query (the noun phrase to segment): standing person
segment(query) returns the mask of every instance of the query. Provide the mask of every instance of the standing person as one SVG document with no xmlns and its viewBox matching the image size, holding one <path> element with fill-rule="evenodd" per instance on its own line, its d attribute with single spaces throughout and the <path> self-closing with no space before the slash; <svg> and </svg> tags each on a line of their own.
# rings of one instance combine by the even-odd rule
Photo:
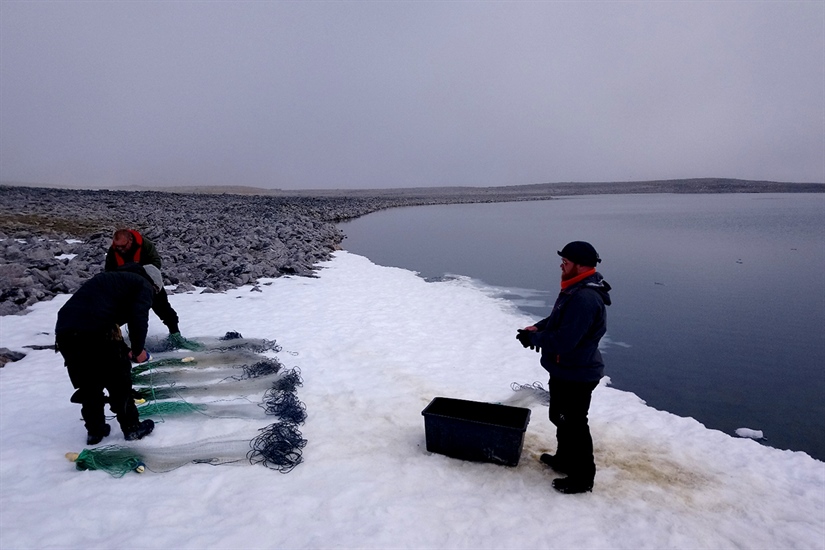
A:
<svg viewBox="0 0 825 550">
<path fill-rule="evenodd" d="M 142 236 L 138 231 L 130 229 L 118 229 L 114 234 L 112 244 L 107 252 L 104 269 L 108 272 L 127 267 L 131 264 L 152 265 L 161 270 L 161 259 L 152 241 Z M 152 305 L 152 309 L 169 329 L 171 343 L 190 349 L 194 349 L 195 344 L 181 336 L 179 326 L 179 317 L 171 305 L 165 290 L 162 286 L 161 291 L 155 294 Z"/>
<path fill-rule="evenodd" d="M 110 426 L 105 422 L 104 407 L 106 400 L 103 390 L 107 390 L 110 408 L 115 414 L 126 440 L 139 440 L 152 432 L 155 423 L 148 419 L 141 422 L 132 396 L 131 361 L 144 362 L 150 357 L 144 347 L 148 326 L 148 314 L 153 298 L 163 284 L 159 270 L 152 265 L 148 265 L 135 272 L 109 272 L 99 273 L 82 285 L 58 312 L 55 330 L 56 348 L 62 355 L 73 387 L 77 390 L 72 397 L 72 401 L 81 404 L 81 412 L 87 432 L 87 445 L 94 445 L 110 434 Z M 128 325 L 131 349 L 124 343 L 120 330 L 122 324 Z"/>
<path fill-rule="evenodd" d="M 611 287 L 594 268 L 601 260 L 591 243 L 574 240 L 557 253 L 561 256 L 561 290 L 549 317 L 518 331 L 517 338 L 525 347 L 537 348 L 541 353 L 541 366 L 550 373 L 549 385 L 550 399 L 549 417 L 557 429 L 557 450 L 555 455 L 543 454 L 540 460 L 557 472 L 568 476 L 553 480 L 553 487 L 560 492 L 568 494 L 588 492 L 592 490 L 596 470 L 593 453 L 593 445 L 588 423 L 588 414 L 592 393 L 603 375 L 604 365 L 597 345 L 606 331 L 606 307 L 612 303 L 609 294 Z"/>
</svg>

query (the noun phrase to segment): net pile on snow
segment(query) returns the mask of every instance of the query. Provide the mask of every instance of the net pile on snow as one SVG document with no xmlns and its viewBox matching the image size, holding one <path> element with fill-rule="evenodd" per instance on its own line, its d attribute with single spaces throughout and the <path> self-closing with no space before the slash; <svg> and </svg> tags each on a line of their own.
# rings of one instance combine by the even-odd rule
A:
<svg viewBox="0 0 825 550">
<path fill-rule="evenodd" d="M 247 396 L 266 391 L 277 375 L 272 375 L 259 378 L 238 380 L 231 378 L 222 379 L 215 382 L 188 386 L 174 384 L 159 386 L 148 386 L 134 387 L 132 392 L 147 400 L 159 400 L 192 397 L 197 398 L 220 397 Z"/>
<path fill-rule="evenodd" d="M 278 422 L 260 430 L 260 434 L 250 442 L 251 449 L 246 456 L 251 464 L 262 464 L 268 468 L 287 473 L 302 462 L 302 450 L 307 442 L 293 422 Z"/>
<path fill-rule="evenodd" d="M 300 376 L 300 371 L 297 367 L 282 372 L 276 377 L 255 408 L 249 407 L 253 402 L 246 398 L 235 398 L 236 403 L 227 402 L 227 399 L 195 404 L 180 398 L 185 393 L 196 394 L 206 392 L 208 388 L 211 393 L 230 393 L 224 388 L 217 392 L 214 385 L 195 388 L 195 392 L 187 391 L 191 389 L 182 386 L 134 388 L 136 394 L 153 398 L 151 402 L 137 406 L 141 418 L 152 417 L 175 416 L 198 413 L 215 418 L 242 418 L 257 417 L 256 411 L 263 409 L 266 415 L 279 417 L 283 420 L 299 424 L 307 418 L 305 404 L 298 400 L 296 389 L 304 384 Z M 237 391 L 237 385 L 229 385 L 233 394 Z M 273 378 L 267 378 L 264 382 L 268 383 Z"/>
<path fill-rule="evenodd" d="M 137 372 L 133 368 L 132 375 L 132 381 L 134 385 L 156 385 L 179 383 L 193 385 L 209 383 L 215 380 L 226 380 L 230 379 L 238 381 L 247 379 L 260 378 L 278 373 L 283 366 L 276 358 L 256 356 L 256 360 L 253 364 L 227 365 L 222 365 L 205 368 L 207 364 L 198 364 L 195 360 L 178 364 L 171 364 L 167 362 L 158 368 L 143 368 Z"/>
<path fill-rule="evenodd" d="M 151 361 L 132 366 L 132 374 L 140 374 L 150 370 L 183 368 L 196 369 L 218 367 L 223 367 L 231 365 L 250 363 L 260 360 L 261 355 L 247 349 L 238 349 L 219 352 L 207 351 L 200 351 L 196 352 L 188 351 L 182 352 L 178 350 L 167 352 L 156 352 Z"/>
<path fill-rule="evenodd" d="M 519 384 L 514 381 L 511 385 L 511 390 L 518 392 L 524 392 L 531 395 L 533 397 L 541 404 L 545 405 L 549 405 L 550 401 L 550 396 L 549 391 L 544 389 L 542 384 L 536 381 L 531 384 Z"/>
<path fill-rule="evenodd" d="M 293 422 L 276 422 L 259 430 L 259 434 L 251 439 L 220 440 L 215 438 L 167 447 L 141 447 L 139 451 L 135 448 L 117 445 L 111 445 L 82 450 L 75 461 L 76 470 L 102 470 L 115 477 L 120 477 L 142 465 L 146 470 L 156 473 L 167 472 L 191 463 L 217 465 L 235 464 L 260 465 L 286 474 L 303 461 L 302 450 L 308 442 Z"/>
<path fill-rule="evenodd" d="M 275 416 L 279 420 L 261 429 L 255 437 L 226 440 L 216 438 L 163 448 L 146 447 L 142 440 L 138 450 L 128 446 L 112 445 L 83 450 L 77 457 L 76 468 L 80 470 L 103 470 L 118 478 L 139 467 L 154 472 L 165 472 L 190 463 L 219 465 L 224 464 L 261 464 L 270 469 L 286 473 L 302 462 L 302 449 L 308 444 L 297 427 L 306 420 L 306 406 L 297 397 L 296 389 L 304 384 L 297 368 L 284 370 L 282 364 L 275 358 L 257 355 L 269 351 L 281 351 L 274 341 L 245 339 L 238 333 L 229 332 L 222 338 L 201 338 L 196 341 L 204 348 L 183 358 L 157 345 L 160 339 L 150 345 L 157 354 L 170 354 L 133 368 L 134 393 L 150 402 L 137 407 L 142 418 L 198 414 L 213 418 L 256 418 L 262 407 L 268 416 Z M 256 404 L 246 396 L 263 393 L 262 401 Z M 207 402 L 191 403 L 185 397 Z"/>
<path fill-rule="evenodd" d="M 234 375 L 232 378 L 237 380 L 251 378 L 257 378 L 278 373 L 283 366 L 277 359 L 271 358 L 265 358 L 251 365 L 241 365 L 239 368 L 244 371 L 242 375 Z"/>
<path fill-rule="evenodd" d="M 296 389 L 304 384 L 297 367 L 283 373 L 281 377 L 273 383 L 271 388 L 265 393 L 262 405 L 268 415 L 277 415 L 281 420 L 262 430 L 260 435 L 252 440 L 248 457 L 251 463 L 261 463 L 267 467 L 286 474 L 302 462 L 302 450 L 307 442 L 303 437 L 297 426 L 304 423 L 307 415 L 305 404 L 297 399 Z"/>
<path fill-rule="evenodd" d="M 261 405 L 268 415 L 278 416 L 285 422 L 296 424 L 302 424 L 306 418 L 305 404 L 297 399 L 296 388 L 303 385 L 299 369 L 294 368 L 273 383 L 272 387 L 264 394 L 264 399 Z"/>
<path fill-rule="evenodd" d="M 300 370 L 296 366 L 295 368 L 285 371 L 281 377 L 273 383 L 271 390 L 282 391 L 295 392 L 297 388 L 303 386 L 303 381 L 300 375 Z"/>
<path fill-rule="evenodd" d="M 174 416 L 195 413 L 205 412 L 208 407 L 203 404 L 194 404 L 181 400 L 175 401 L 157 401 L 140 405 L 137 408 L 140 418 L 146 418 L 155 417 Z"/>
<path fill-rule="evenodd" d="M 246 455 L 250 447 L 250 439 L 237 439 L 223 440 L 216 438 L 211 438 L 179 445 L 163 447 L 142 447 L 138 449 L 119 445 L 109 445 L 83 450 L 75 460 L 76 470 L 99 470 L 104 471 L 115 477 L 121 477 L 131 471 L 135 471 L 139 465 L 147 470 L 156 473 L 167 472 L 192 463 L 217 465 L 230 464 L 251 464 Z"/>
<path fill-rule="evenodd" d="M 281 348 L 274 340 L 250 338 L 244 338 L 239 332 L 227 332 L 225 336 L 217 338 L 213 337 L 196 337 L 185 340 L 194 345 L 186 348 L 196 347 L 198 351 L 214 351 L 247 350 L 257 353 L 263 353 L 269 351 L 280 352 Z M 146 338 L 144 347 L 151 353 L 162 353 L 182 349 L 177 339 L 170 336 L 150 336 Z"/>
<path fill-rule="evenodd" d="M 150 402 L 137 407 L 139 414 L 141 418 L 149 418 L 162 419 L 166 417 L 172 417 L 196 414 L 218 419 L 227 419 L 234 418 L 239 419 L 260 418 L 259 408 L 250 406 L 251 402 L 247 399 L 241 398 L 230 401 L 222 400 L 218 402 L 202 403 L 192 403 L 182 400 Z"/>
<path fill-rule="evenodd" d="M 144 457 L 139 453 L 132 449 L 113 445 L 81 450 L 75 461 L 76 469 L 81 471 L 88 470 L 101 470 L 106 472 L 115 477 L 121 477 L 130 471 L 134 470 L 139 466 L 144 463 Z"/>
</svg>

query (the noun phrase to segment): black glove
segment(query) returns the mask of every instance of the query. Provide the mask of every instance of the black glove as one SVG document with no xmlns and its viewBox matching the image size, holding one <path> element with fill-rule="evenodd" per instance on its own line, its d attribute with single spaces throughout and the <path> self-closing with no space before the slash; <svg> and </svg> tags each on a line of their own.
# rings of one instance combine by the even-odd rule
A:
<svg viewBox="0 0 825 550">
<path fill-rule="evenodd" d="M 526 330 L 522 329 L 518 329 L 516 339 L 522 344 L 524 348 L 528 348 L 533 349 L 538 353 L 540 352 L 540 348 L 532 343 L 531 331 Z"/>
</svg>

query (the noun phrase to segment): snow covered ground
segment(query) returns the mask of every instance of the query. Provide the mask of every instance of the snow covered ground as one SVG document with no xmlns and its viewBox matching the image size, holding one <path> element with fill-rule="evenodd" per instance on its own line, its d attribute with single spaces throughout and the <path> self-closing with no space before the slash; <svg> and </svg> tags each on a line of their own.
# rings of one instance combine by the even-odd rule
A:
<svg viewBox="0 0 825 550">
<path fill-rule="evenodd" d="M 782 451 L 708 429 L 696 421 L 649 408 L 637 396 L 602 385 L 594 392 L 591 421 L 598 470 L 594 492 L 586 495 L 562 495 L 550 488 L 554 474 L 537 460 L 540 453 L 555 450 L 554 428 L 533 392 L 511 390 L 511 383 L 547 382 L 536 355 L 515 341 L 515 330 L 534 321 L 468 280 L 428 283 L 407 271 L 376 266 L 363 257 L 339 251 L 315 279 L 281 277 L 253 292 L 249 286 L 220 294 L 172 294 L 185 337 L 215 337 L 236 330 L 248 338 L 275 339 L 284 348 L 276 355 L 286 367 L 299 367 L 304 381 L 297 394 L 306 405 L 304 462 L 285 475 L 258 465 L 189 464 L 165 473 L 130 473 L 118 479 L 100 471 L 77 471 L 63 454 L 84 448 L 85 434 L 78 405 L 69 402 L 72 389 L 60 356 L 49 350 L 32 351 L 22 346 L 52 344 L 56 313 L 69 296 L 34 305 L 28 315 L 0 317 L 0 346 L 30 353 L 0 370 L 0 548 L 621 548 L 825 548 L 825 464 L 799 452 Z M 426 452 L 423 410 L 436 395 L 530 407 L 532 414 L 518 467 L 468 462 Z M 147 453 L 250 433 L 272 421 L 262 417 L 256 421 L 192 416 L 166 419 L 144 440 L 127 444 Z M 113 434 L 102 443 L 127 445 L 113 420 Z M 149 334 L 163 335 L 166 327 L 152 314 Z M 650 365 L 666 376 L 668 365 Z"/>
</svg>

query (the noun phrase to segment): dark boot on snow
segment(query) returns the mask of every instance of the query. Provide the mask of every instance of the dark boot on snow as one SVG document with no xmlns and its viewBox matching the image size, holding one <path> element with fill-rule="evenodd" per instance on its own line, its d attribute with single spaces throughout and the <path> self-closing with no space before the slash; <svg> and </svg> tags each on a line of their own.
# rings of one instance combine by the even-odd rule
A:
<svg viewBox="0 0 825 550">
<path fill-rule="evenodd" d="M 124 435 L 126 440 L 129 441 L 139 440 L 152 432 L 154 428 L 154 423 L 150 418 L 139 423 L 139 425 L 130 430 L 124 430 Z"/>
<path fill-rule="evenodd" d="M 569 469 L 567 465 L 556 455 L 552 455 L 547 453 L 541 454 L 540 460 L 542 463 L 548 466 L 555 471 L 559 473 L 565 474 L 569 474 Z"/>
<path fill-rule="evenodd" d="M 551 483 L 554 489 L 564 494 L 578 494 L 592 491 L 593 481 L 577 480 L 574 478 L 566 477 L 568 478 L 557 478 Z"/>
<path fill-rule="evenodd" d="M 101 442 L 103 438 L 107 437 L 111 431 L 111 427 L 107 424 L 103 424 L 100 428 L 93 431 L 89 431 L 87 435 L 86 445 L 95 445 Z"/>
</svg>

